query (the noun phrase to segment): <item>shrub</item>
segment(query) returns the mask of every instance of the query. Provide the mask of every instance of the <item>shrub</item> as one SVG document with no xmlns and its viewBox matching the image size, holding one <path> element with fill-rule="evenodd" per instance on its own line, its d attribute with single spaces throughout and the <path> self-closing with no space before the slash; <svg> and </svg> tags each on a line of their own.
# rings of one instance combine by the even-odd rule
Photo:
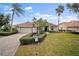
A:
<svg viewBox="0 0 79 59">
<path fill-rule="evenodd" d="M 13 32 L 0 32 L 0 36 L 6 36 L 18 33 L 18 31 L 16 30 L 11 31 Z"/>
<path fill-rule="evenodd" d="M 9 32 L 11 30 L 7 27 L 3 27 L 5 28 L 1 29 L 2 32 L 6 31 L 4 32 Z"/>
<path fill-rule="evenodd" d="M 35 41 L 34 37 L 31 36 L 31 34 L 29 34 L 24 36 L 20 39 L 20 43 L 23 45 L 27 44 L 31 44 L 35 43 Z M 39 42 L 42 42 L 43 41 L 45 36 L 47 35 L 45 34 L 41 34 L 37 36 L 39 37 L 38 38 Z"/>
<path fill-rule="evenodd" d="M 0 28 L 1 30 L 0 31 L 3 32 L 10 32 L 10 26 L 11 25 L 7 24 L 5 25 Z"/>
<path fill-rule="evenodd" d="M 24 44 L 22 45 L 27 44 L 34 43 L 34 38 L 32 37 L 29 37 L 25 38 L 21 38 L 20 40 L 21 44 Z"/>
<path fill-rule="evenodd" d="M 10 32 L 10 26 L 3 26 L 1 30 L 0 31 L 0 36 L 6 36 L 10 35 L 15 34 L 18 32 L 16 28 L 12 28 L 12 32 Z"/>
</svg>

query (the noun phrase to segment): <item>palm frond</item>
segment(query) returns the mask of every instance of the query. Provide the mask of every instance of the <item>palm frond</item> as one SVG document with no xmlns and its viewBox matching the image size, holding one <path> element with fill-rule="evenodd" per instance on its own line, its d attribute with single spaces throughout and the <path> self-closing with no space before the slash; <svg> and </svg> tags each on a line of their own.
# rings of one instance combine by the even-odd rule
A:
<svg viewBox="0 0 79 59">
<path fill-rule="evenodd" d="M 56 12 L 58 15 L 58 16 L 62 15 L 60 14 L 63 13 L 64 9 L 64 6 L 60 5 L 56 8 Z"/>
<path fill-rule="evenodd" d="M 12 4 L 12 6 L 14 10 L 12 11 L 16 11 L 15 12 L 17 16 L 24 15 L 24 10 L 22 9 L 20 4 L 14 3 L 16 4 Z"/>
</svg>

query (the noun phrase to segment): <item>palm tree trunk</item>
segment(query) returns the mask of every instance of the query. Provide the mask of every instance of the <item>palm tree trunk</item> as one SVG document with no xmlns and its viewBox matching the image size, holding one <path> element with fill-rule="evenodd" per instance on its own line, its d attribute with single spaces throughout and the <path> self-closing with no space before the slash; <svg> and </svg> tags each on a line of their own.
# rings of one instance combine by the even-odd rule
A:
<svg viewBox="0 0 79 59">
<path fill-rule="evenodd" d="M 14 10 L 12 14 L 11 25 L 11 33 L 12 31 L 13 22 L 14 14 Z"/>
<path fill-rule="evenodd" d="M 59 32 L 59 28 L 60 16 L 58 16 L 58 30 Z"/>
</svg>

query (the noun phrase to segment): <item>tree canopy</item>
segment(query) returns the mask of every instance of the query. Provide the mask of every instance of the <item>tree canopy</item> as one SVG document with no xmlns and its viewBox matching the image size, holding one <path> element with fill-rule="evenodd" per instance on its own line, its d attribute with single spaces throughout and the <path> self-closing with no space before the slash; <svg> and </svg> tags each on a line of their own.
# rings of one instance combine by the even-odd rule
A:
<svg viewBox="0 0 79 59">
<path fill-rule="evenodd" d="M 58 16 L 62 15 L 60 14 L 63 13 L 64 9 L 64 6 L 60 5 L 56 8 L 56 12 Z"/>
<path fill-rule="evenodd" d="M 9 23 L 10 19 L 10 15 L 8 15 L 0 14 L 0 27 Z"/>
<path fill-rule="evenodd" d="M 76 13 L 78 16 L 79 19 L 79 3 L 68 3 L 67 5 L 68 9 L 74 13 Z"/>
<path fill-rule="evenodd" d="M 37 20 L 37 23 L 38 27 L 43 27 L 48 25 L 48 24 L 47 20 L 41 18 Z"/>
<path fill-rule="evenodd" d="M 12 6 L 12 11 L 18 16 L 23 15 L 24 14 L 24 10 L 22 9 L 20 4 L 16 3 L 13 3 Z"/>
</svg>

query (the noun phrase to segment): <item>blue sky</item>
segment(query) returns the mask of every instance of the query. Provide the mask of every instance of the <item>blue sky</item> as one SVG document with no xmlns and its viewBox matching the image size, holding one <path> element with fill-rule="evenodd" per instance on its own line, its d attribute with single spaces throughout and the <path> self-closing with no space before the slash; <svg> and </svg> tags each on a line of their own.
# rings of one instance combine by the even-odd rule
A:
<svg viewBox="0 0 79 59">
<path fill-rule="evenodd" d="M 55 9 L 59 6 L 57 5 L 63 5 L 65 9 L 64 10 L 64 11 L 61 16 L 60 19 L 61 19 L 60 22 L 63 22 L 73 20 L 78 20 L 77 17 L 77 15 L 73 13 L 68 10 L 66 4 L 62 3 L 20 3 L 20 4 L 25 12 L 24 15 L 25 16 L 21 16 L 19 17 L 15 15 L 14 18 L 14 24 L 23 23 L 23 22 L 32 21 L 33 17 L 36 17 L 37 19 L 41 17 L 45 19 L 47 19 L 48 22 L 55 24 L 57 24 L 57 20 L 58 22 L 57 17 Z M 0 4 L 0 13 L 2 13 L 9 14 L 7 13 L 12 14 L 11 7 L 12 9 L 11 4 L 12 3 L 4 3 Z"/>
</svg>

